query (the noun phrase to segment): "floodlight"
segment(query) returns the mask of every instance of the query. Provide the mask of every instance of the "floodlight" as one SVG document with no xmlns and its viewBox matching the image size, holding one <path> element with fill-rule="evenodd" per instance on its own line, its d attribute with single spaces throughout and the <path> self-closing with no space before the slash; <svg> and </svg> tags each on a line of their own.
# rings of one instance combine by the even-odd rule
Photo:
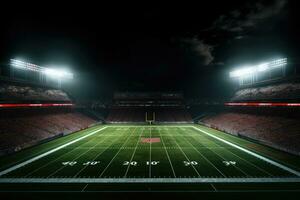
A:
<svg viewBox="0 0 300 200">
<path fill-rule="evenodd" d="M 257 71 L 263 72 L 261 71 L 265 71 L 269 69 L 269 64 L 268 63 L 264 63 L 259 65 L 258 64 Z"/>
<path fill-rule="evenodd" d="M 282 67 L 286 65 L 287 65 L 287 58 L 281 58 L 283 59 L 279 59 L 271 61 L 267 63 L 264 63 L 250 67 L 240 69 L 233 71 L 229 73 L 231 78 L 236 78 L 243 77 L 247 76 L 252 75 L 258 72 L 261 72 L 273 69 L 273 68 Z"/>
<path fill-rule="evenodd" d="M 16 68 L 29 70 L 32 71 L 37 71 L 37 72 L 41 71 L 42 68 L 41 67 L 34 64 L 25 62 L 20 60 L 12 59 L 9 61 L 11 62 L 10 65 Z"/>
<path fill-rule="evenodd" d="M 255 72 L 255 69 L 252 67 L 247 67 L 249 68 L 244 68 L 231 72 L 230 73 L 230 77 L 234 78 L 235 77 L 239 77 L 249 75 Z"/>
<path fill-rule="evenodd" d="M 12 67 L 21 69 L 33 71 L 40 72 L 50 77 L 61 79 L 65 78 L 68 79 L 73 79 L 73 74 L 64 70 L 60 69 L 47 68 L 43 67 L 30 63 L 25 62 L 20 60 L 14 59 L 10 59 L 10 64 Z"/>
<path fill-rule="evenodd" d="M 50 77 L 62 79 L 63 78 L 73 79 L 73 74 L 66 71 L 57 69 L 45 68 L 43 71 L 43 73 Z"/>
</svg>

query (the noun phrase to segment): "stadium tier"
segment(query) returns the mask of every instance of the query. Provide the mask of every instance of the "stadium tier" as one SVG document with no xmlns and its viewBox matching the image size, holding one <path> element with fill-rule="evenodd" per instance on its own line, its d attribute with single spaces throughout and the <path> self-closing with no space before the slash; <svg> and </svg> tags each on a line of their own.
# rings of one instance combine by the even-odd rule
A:
<svg viewBox="0 0 300 200">
<path fill-rule="evenodd" d="M 189 113 L 186 108 L 183 96 L 183 94 L 179 93 L 114 93 L 114 103 L 111 107 L 109 114 L 106 120 L 109 123 L 118 123 L 139 122 L 144 123 L 148 121 L 150 116 L 152 122 L 159 123 L 191 123 L 192 121 L 191 115 Z"/>
<path fill-rule="evenodd" d="M 178 107 L 160 108 L 150 108 L 120 107 L 116 107 L 111 109 L 109 114 L 106 120 L 109 123 L 121 123 L 128 122 L 126 123 L 135 122 L 140 122 L 145 123 L 146 121 L 146 113 L 154 115 L 155 119 L 154 119 L 156 123 L 192 123 L 192 119 L 190 114 L 189 114 L 185 108 Z"/>
<path fill-rule="evenodd" d="M 290 118 L 282 116 L 259 115 L 255 114 L 231 112 L 224 112 L 213 116 L 211 116 L 203 119 L 201 122 L 213 128 L 220 130 L 239 136 L 248 138 L 275 148 L 296 154 L 300 156 L 300 149 L 299 145 L 300 139 L 300 118 Z"/>
<path fill-rule="evenodd" d="M 299 131 L 300 127 L 300 114 L 298 106 L 300 91 L 300 83 L 280 83 L 278 84 L 270 84 L 265 86 L 245 88 L 238 90 L 231 99 L 231 103 L 225 103 L 226 108 L 206 116 L 201 119 L 200 122 L 208 126 L 231 134 L 249 139 L 293 154 L 300 155 L 300 150 L 299 145 L 300 139 L 300 135 Z"/>
<path fill-rule="evenodd" d="M 71 100 L 68 95 L 64 91 L 57 89 L 33 86 L 23 85 L 9 84 L 5 83 L 0 85 L 0 101 L 5 102 L 15 102 L 13 101 L 20 102 L 28 101 L 32 102 L 34 101 L 45 102 L 49 102 L 53 101 L 58 102 L 67 102 L 71 101 Z"/>
<path fill-rule="evenodd" d="M 27 85 L 23 83 L 9 83 L 1 83 L 0 90 L 0 155 L 2 155 L 15 152 L 28 147 L 71 133 L 84 129 L 96 122 L 93 118 L 87 116 L 73 108 L 74 103 L 71 100 L 67 93 L 60 89 L 48 88 L 43 86 Z"/>
<path fill-rule="evenodd" d="M 239 90 L 235 93 L 231 100 L 235 102 L 240 101 L 283 101 L 281 100 L 288 101 L 295 101 L 300 99 L 300 83 L 282 83 L 280 84 L 263 86 L 259 87 L 247 88 Z"/>
<path fill-rule="evenodd" d="M 35 145 L 43 141 L 60 136 L 64 135 L 81 130 L 96 122 L 96 121 L 78 112 L 74 111 L 70 109 L 52 109 L 49 108 L 45 109 L 25 109 L 9 110 L 1 111 L 0 124 L 1 129 L 0 130 L 0 154 L 5 154 L 14 152 L 30 146 Z"/>
</svg>

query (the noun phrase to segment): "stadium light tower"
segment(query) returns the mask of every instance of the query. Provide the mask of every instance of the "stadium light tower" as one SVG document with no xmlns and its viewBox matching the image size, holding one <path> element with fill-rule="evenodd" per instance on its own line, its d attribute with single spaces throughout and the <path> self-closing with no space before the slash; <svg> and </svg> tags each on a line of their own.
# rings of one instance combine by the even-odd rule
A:
<svg viewBox="0 0 300 200">
<path fill-rule="evenodd" d="M 270 72 L 274 69 L 276 69 L 280 68 L 282 71 L 283 76 L 284 76 L 285 68 L 287 64 L 287 58 L 282 58 L 280 59 L 273 60 L 269 62 L 265 62 L 257 65 L 245 67 L 232 71 L 229 74 L 230 78 L 237 78 L 239 81 L 241 86 L 242 85 L 243 85 L 244 80 L 247 78 L 251 78 L 253 84 L 257 79 L 258 75 L 265 72 Z"/>
<path fill-rule="evenodd" d="M 33 71 L 39 73 L 41 82 L 43 80 L 43 76 L 47 78 L 48 77 L 55 79 L 57 79 L 58 83 L 58 87 L 61 87 L 61 81 L 67 79 L 73 79 L 73 74 L 65 70 L 59 69 L 49 68 L 40 66 L 30 63 L 15 59 L 10 59 L 10 65 L 13 71 L 14 68 L 30 71 Z"/>
</svg>

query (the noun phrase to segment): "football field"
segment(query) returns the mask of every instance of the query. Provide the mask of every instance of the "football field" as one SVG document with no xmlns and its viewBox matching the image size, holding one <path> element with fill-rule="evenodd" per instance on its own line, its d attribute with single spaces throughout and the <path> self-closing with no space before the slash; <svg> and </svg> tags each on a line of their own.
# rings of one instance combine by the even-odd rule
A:
<svg viewBox="0 0 300 200">
<path fill-rule="evenodd" d="M 228 140 L 226 134 L 221 134 L 208 128 L 196 125 L 164 126 L 148 126 L 130 125 L 118 126 L 108 125 L 91 128 L 71 138 L 60 143 L 54 143 L 43 150 L 39 149 L 35 152 L 28 153 L 27 158 L 10 165 L 0 171 L 0 183 L 2 190 L 12 190 L 26 184 L 32 184 L 51 186 L 55 185 L 55 190 L 59 190 L 71 184 L 75 184 L 79 188 L 71 187 L 75 190 L 85 191 L 92 190 L 97 184 L 101 185 L 110 184 L 110 188 L 114 184 L 120 185 L 128 184 L 186 184 L 205 185 L 205 189 L 215 191 L 227 184 L 239 185 L 243 183 L 250 184 L 254 183 L 268 185 L 276 183 L 288 185 L 293 185 L 293 189 L 299 190 L 300 173 L 297 169 L 252 150 L 243 145 L 242 139 Z"/>
</svg>

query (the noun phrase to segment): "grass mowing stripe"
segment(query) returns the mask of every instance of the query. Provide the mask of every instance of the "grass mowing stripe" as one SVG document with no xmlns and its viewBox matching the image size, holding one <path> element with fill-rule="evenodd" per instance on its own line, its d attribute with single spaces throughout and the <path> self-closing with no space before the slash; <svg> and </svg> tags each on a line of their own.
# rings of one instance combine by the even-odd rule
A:
<svg viewBox="0 0 300 200">
<path fill-rule="evenodd" d="M 225 148 L 223 149 L 227 151 L 225 152 L 228 152 L 234 156 L 240 159 L 241 160 L 242 160 L 249 165 L 250 165 L 262 172 L 270 176 L 275 176 L 270 173 L 266 171 L 260 167 L 243 158 L 233 152 L 229 150 L 227 149 L 229 148 Z M 214 142 L 215 144 L 221 147 L 220 145 L 215 142 Z M 212 151 L 214 151 L 213 149 Z"/>
<path fill-rule="evenodd" d="M 229 151 L 227 147 L 220 146 L 219 144 L 212 140 L 211 142 L 212 142 L 218 146 L 217 150 L 218 149 L 221 148 L 228 152 L 236 157 L 237 157 L 250 165 L 254 167 L 265 174 L 267 174 L 271 176 L 273 175 L 269 173 L 263 169 L 256 165 L 244 159 L 230 151 Z M 217 153 L 217 152 L 212 149 L 210 149 L 210 151 L 217 155 L 219 157 L 223 159 L 226 159 L 224 158 Z M 202 145 L 202 141 L 198 140 L 194 137 L 197 142 Z M 244 174 L 247 174 L 245 171 Z M 204 138 L 207 140 L 209 139 Z M 189 129 L 188 132 L 190 132 Z M 242 173 L 244 172 L 242 171 L 241 171 Z"/>
<path fill-rule="evenodd" d="M 201 130 L 200 128 L 193 126 L 191 126 L 195 129 L 207 135 L 225 143 L 231 146 L 236 147 L 236 148 L 249 154 L 265 161 L 286 171 L 287 171 L 299 177 L 300 177 L 300 172 L 297 171 L 281 164 L 270 159 L 262 156 L 258 154 L 246 149 L 242 147 L 225 140 L 207 132 L 208 131 Z"/>
<path fill-rule="evenodd" d="M 119 134 L 117 138 L 116 136 L 116 139 L 112 141 L 110 145 L 105 148 L 92 159 L 94 161 L 100 156 L 110 147 L 115 143 L 113 142 L 115 142 L 121 138 Z M 84 170 L 89 166 L 87 165 L 85 166 L 78 171 L 73 177 L 74 178 L 75 178 Z M 89 184 L 88 183 L 82 188 L 81 192 L 82 192 L 87 188 Z M 112 133 L 118 132 L 118 129 L 115 129 Z M 98 142 L 96 145 L 96 146 L 102 143 L 103 142 Z M 93 149 L 95 149 L 94 146 Z M 113 137 L 115 136 L 114 134 Z"/>
<path fill-rule="evenodd" d="M 102 151 L 97 154 L 96 155 L 96 156 L 91 160 L 94 161 L 101 155 L 102 155 L 102 153 L 106 151 L 111 145 L 112 147 L 112 144 L 120 138 L 120 136 L 118 137 L 116 137 L 115 141 L 114 139 L 110 146 L 108 146 L 103 149 L 103 151 Z M 88 167 L 88 165 L 85 166 L 78 171 L 73 177 L 74 178 L 79 175 L 82 171 Z M 94 147 L 100 144 L 105 143 L 103 142 L 107 140 L 105 139 L 102 140 L 98 140 L 100 141 L 95 144 L 97 145 L 93 145 L 95 146 L 91 148 L 94 150 L 96 148 Z M 114 130 L 113 133 L 117 132 L 117 130 Z"/>
<path fill-rule="evenodd" d="M 98 177 L 101 178 L 101 177 L 105 172 L 110 165 L 122 149 L 123 146 L 127 143 L 130 138 L 130 137 L 133 133 L 135 131 L 131 132 L 130 136 L 128 136 L 126 140 L 119 149 L 118 151 L 111 160 L 102 172 Z"/>
<path fill-rule="evenodd" d="M 93 150 L 93 147 L 97 146 L 100 141 L 100 144 L 101 143 L 105 141 L 103 140 L 99 140 L 99 142 L 96 142 L 95 144 L 86 151 L 84 151 L 71 160 L 71 162 L 73 162 L 80 158 L 88 153 L 92 150 Z M 53 172 L 49 175 L 46 177 L 48 178 L 54 175 L 58 172 L 62 170 L 68 166 L 63 166 L 59 168 Z"/>
<path fill-rule="evenodd" d="M 149 161 L 150 159 L 149 164 L 149 178 L 151 178 L 151 161 L 152 163 L 151 158 L 151 142 L 152 144 L 151 139 L 151 126 L 150 128 L 150 152 Z"/>
<path fill-rule="evenodd" d="M 191 162 L 180 146 L 178 144 L 175 138 L 174 137 L 173 135 L 172 138 L 175 142 L 175 143 L 179 148 L 179 149 L 187 160 L 189 161 L 187 162 Z M 197 169 L 192 165 L 191 165 L 195 172 L 197 173 L 198 177 L 201 177 Z"/>
<path fill-rule="evenodd" d="M 193 166 L 195 165 L 191 165 L 200 177 L 201 177 L 200 174 L 199 174 L 197 169 L 195 169 L 197 168 Z M 217 190 L 214 185 L 210 183 L 210 186 L 214 189 L 215 193 Z M 180 132 L 179 133 L 182 131 L 178 128 L 177 127 L 176 132 Z M 189 163 L 190 161 L 187 156 L 185 157 L 188 159 Z M 183 150 L 181 151 L 185 154 Z"/>
<path fill-rule="evenodd" d="M 245 172 L 245 171 L 235 165 L 232 166 L 243 174 L 247 176 L 248 177 L 252 177 Z M 216 152 L 217 151 L 212 150 L 213 153 L 219 157 L 224 161 L 228 160 L 227 159 L 223 157 L 223 156 Z M 212 140 L 211 141 L 211 142 L 217 144 L 219 147 L 220 145 L 216 143 Z M 202 143 L 198 140 L 198 141 L 200 144 Z M 223 149 L 226 149 L 224 146 Z"/>
<path fill-rule="evenodd" d="M 77 131 L 74 132 L 65 136 L 54 139 L 48 142 L 42 143 L 35 146 L 29 147 L 10 155 L 0 157 L 0 171 L 7 169 L 13 166 L 28 160 L 39 155 L 55 148 L 64 144 L 68 142 L 76 139 L 82 136 L 87 134 L 89 132 L 99 129 L 99 127 L 103 127 L 103 125 L 96 125 L 83 130 Z"/>
<path fill-rule="evenodd" d="M 132 161 L 134 156 L 138 145 L 140 141 L 142 135 L 145 129 L 146 128 L 143 128 L 140 134 L 137 142 L 133 153 L 130 159 L 129 163 L 133 162 Z M 132 165 L 129 164 L 127 167 L 126 171 L 124 175 L 124 178 L 126 178 L 130 167 Z"/>
<path fill-rule="evenodd" d="M 90 133 L 86 135 L 76 139 L 63 145 L 62 145 L 51 150 L 42 154 L 32 158 L 28 160 L 16 165 L 9 168 L 0 172 L 0 177 L 8 173 L 26 165 L 30 163 L 46 156 L 61 149 L 74 143 L 90 136 L 94 134 L 107 128 L 108 127 L 104 127 Z"/>
<path fill-rule="evenodd" d="M 197 153 L 198 151 L 198 154 L 212 166 L 225 178 L 226 178 L 226 174 L 225 176 L 214 164 L 210 161 L 197 149 L 195 147 L 191 142 L 186 139 L 184 135 L 182 135 L 182 138 L 190 144 Z"/>
<path fill-rule="evenodd" d="M 78 149 L 83 145 L 87 145 L 86 144 L 91 142 L 91 140 L 89 140 L 85 142 L 74 148 L 71 149 L 73 150 L 66 152 L 68 153 L 63 154 L 59 154 L 61 155 L 59 156 L 53 160 L 50 160 L 52 161 L 45 163 L 47 164 L 44 164 L 30 172 L 23 177 L 27 177 L 31 175 L 41 169 L 49 165 L 63 157 L 69 154 L 74 153 L 72 152 Z"/>
<path fill-rule="evenodd" d="M 104 150 L 102 151 L 95 156 L 93 160 L 93 161 L 95 160 L 104 153 L 107 149 L 112 149 L 110 148 L 117 140 L 121 139 L 124 133 L 123 133 L 121 137 L 120 134 L 118 138 L 117 136 L 113 141 L 111 141 L 110 145 L 102 149 Z M 79 175 L 81 171 L 82 172 L 85 168 L 86 170 L 87 165 L 85 166 L 80 170 L 73 176 L 74 178 Z M 117 128 L 116 130 L 115 128 L 114 132 L 118 132 Z M 93 149 L 95 149 L 94 147 Z"/>
<path fill-rule="evenodd" d="M 176 173 L 175 172 L 171 161 L 167 150 L 163 140 L 163 138 L 160 132 L 160 129 L 158 129 L 159 134 L 164 148 L 169 162 L 174 176 L 176 179 Z"/>
<path fill-rule="evenodd" d="M 118 140 L 123 136 L 117 135 L 119 136 L 117 137 L 112 141 L 111 142 L 109 146 L 102 148 L 104 150 L 102 151 L 95 156 L 92 160 L 93 161 L 94 161 L 100 156 L 108 149 L 112 149 L 110 147 Z M 76 173 L 73 177 L 74 178 L 79 175 L 82 171 L 88 167 L 87 165 L 85 166 Z M 116 128 L 113 132 L 116 133 L 114 132 L 118 132 L 118 131 Z M 97 145 L 101 144 L 103 143 L 99 143 Z M 116 135 L 112 135 L 113 137 Z M 121 134 L 123 135 L 125 133 Z M 92 148 L 95 149 L 95 147 Z"/>
</svg>

